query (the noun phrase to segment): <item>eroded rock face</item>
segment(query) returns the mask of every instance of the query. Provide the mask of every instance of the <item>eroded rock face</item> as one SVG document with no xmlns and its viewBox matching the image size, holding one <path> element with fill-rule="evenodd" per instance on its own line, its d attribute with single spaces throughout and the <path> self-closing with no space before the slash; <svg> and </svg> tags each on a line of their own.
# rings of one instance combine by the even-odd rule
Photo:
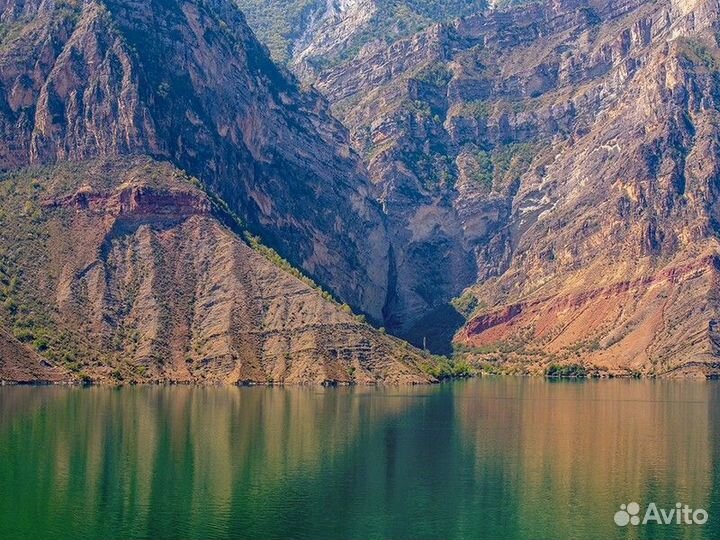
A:
<svg viewBox="0 0 720 540">
<path fill-rule="evenodd" d="M 371 196 L 366 169 L 351 149 L 344 128 L 329 115 L 326 104 L 318 94 L 302 92 L 291 77 L 274 66 L 245 23 L 241 13 L 229 1 L 215 0 L 211 2 L 110 0 L 106 2 L 89 0 L 63 3 L 13 2 L 0 5 L 0 13 L 8 28 L 0 49 L 0 169 L 9 170 L 27 165 L 132 154 L 147 154 L 168 160 L 197 177 L 223 198 L 254 232 L 344 300 L 379 322 L 385 305 L 389 267 L 388 242 L 380 209 Z"/>
<path fill-rule="evenodd" d="M 423 383 L 432 381 L 418 366 L 431 360 L 393 338 L 380 334 L 305 281 L 286 272 L 239 237 L 239 224 L 176 168 L 144 158 L 64 164 L 52 169 L 32 169 L 12 174 L 0 182 L 3 193 L 0 251 L 4 254 L 1 278 L 13 283 L 0 309 L 2 324 L 32 348 L 41 350 L 44 360 L 30 350 L 5 359 L 5 346 L 1 340 L 0 379 L 15 380 L 73 380 L 90 379 L 97 382 L 137 382 L 338 384 Z M 45 369 L 36 373 L 26 356 Z"/>
<path fill-rule="evenodd" d="M 615 274 L 612 280 L 595 280 L 595 288 L 591 289 L 590 280 L 556 294 L 535 295 L 518 303 L 487 310 L 471 319 L 457 337 L 457 341 L 475 349 L 473 356 L 478 359 L 495 359 L 501 352 L 504 363 L 517 365 L 520 370 L 540 374 L 549 363 L 580 362 L 605 372 L 621 375 L 640 373 L 662 376 L 690 375 L 697 376 L 716 376 L 718 348 L 717 321 L 719 308 L 717 292 L 719 266 L 716 246 L 692 260 L 675 263 L 652 275 L 650 267 L 634 273 L 628 269 L 626 276 L 640 276 L 628 281 L 614 281 L 621 277 Z"/>
<path fill-rule="evenodd" d="M 577 351 L 595 350 L 591 360 L 609 368 L 658 374 L 675 372 L 688 362 L 710 367 L 714 348 L 714 305 L 711 299 L 717 232 L 719 50 L 717 36 L 719 8 L 717 2 L 566 2 L 536 4 L 482 14 L 435 28 L 381 50 L 366 51 L 352 61 L 320 74 L 318 85 L 352 133 L 354 146 L 364 154 L 388 219 L 398 266 L 396 286 L 400 330 L 411 333 L 420 315 L 441 305 L 470 285 L 462 301 L 472 316 L 455 343 L 482 349 L 478 357 L 499 359 L 499 350 L 522 349 L 518 362 L 545 364 L 574 358 Z M 618 338 L 630 327 L 645 325 L 655 344 L 641 351 Z M 697 266 L 698 277 L 679 282 L 658 278 L 673 269 Z M 653 292 L 662 288 L 670 299 L 660 312 Z M 563 327 L 571 320 L 586 321 L 566 334 Z M 634 292 L 610 293 L 630 282 Z M 434 283 L 430 295 L 423 296 L 422 283 Z M 549 335 L 563 335 L 548 346 Z M 585 310 L 598 316 L 581 318 Z"/>
<path fill-rule="evenodd" d="M 435 27 L 387 46 L 376 42 L 347 62 L 322 64 L 310 73 L 352 135 L 333 119 L 319 94 L 301 92 L 294 81 L 271 63 L 235 9 L 223 0 L 209 2 L 108 0 L 57 5 L 40 1 L 0 4 L 0 17 L 11 25 L 0 43 L 0 167 L 10 170 L 26 165 L 132 154 L 150 154 L 186 169 L 226 201 L 252 231 L 343 299 L 402 335 L 439 351 L 463 322 L 447 302 L 465 291 L 457 305 L 470 321 L 454 340 L 479 360 L 513 361 L 530 371 L 578 357 L 607 370 L 661 374 L 714 373 L 716 350 L 715 284 L 718 222 L 718 3 L 714 1 L 566 0 L 484 13 Z M 207 200 L 144 185 L 120 189 L 66 190 L 22 211 L 29 217 L 56 212 L 93 216 L 93 230 L 108 222 L 144 256 L 144 268 L 173 267 L 180 285 L 198 294 L 200 269 L 178 271 L 173 253 L 191 255 L 188 246 L 163 229 L 191 235 L 209 258 L 225 242 L 208 215 Z M 132 290 L 151 290 L 162 276 L 158 269 L 148 284 L 133 281 L 140 272 L 122 246 L 103 236 L 94 243 L 102 255 L 86 256 L 87 272 L 74 290 L 72 274 L 37 279 L 58 279 L 58 305 L 91 305 L 94 335 L 106 336 L 105 319 L 155 331 L 139 359 L 154 358 L 183 328 L 159 323 L 164 313 L 147 293 L 133 315 L 111 313 L 116 301 L 105 304 L 108 282 L 134 283 Z M 254 373 L 293 379 L 295 371 L 265 366 L 247 327 L 233 327 L 225 310 L 203 328 L 221 328 L 225 345 L 214 344 L 208 356 L 227 366 L 207 376 L 237 381 Z M 149 361 L 142 365 L 161 380 L 204 377 L 201 371 L 159 367 Z M 216 275 L 241 267 L 242 252 L 223 249 Z M 219 283 L 203 278 L 241 298 L 245 280 Z M 227 308 L 262 326 L 250 306 Z M 329 344 L 321 354 L 343 358 L 348 354 Z M 237 351 L 262 360 L 233 364 Z M 202 347 L 206 337 L 176 342 Z M 287 313 L 306 313 L 304 303 Z M 159 328 L 174 328 L 168 338 Z M 315 370 L 307 379 L 326 376 Z"/>
<path fill-rule="evenodd" d="M 324 6 L 319 6 L 309 20 L 307 26 L 293 45 L 292 63 L 297 65 L 318 58 L 335 57 L 341 55 L 344 50 L 352 46 L 353 39 L 361 32 L 369 27 L 378 11 L 378 3 L 374 0 L 339 0 L 338 2 L 326 1 Z"/>
<path fill-rule="evenodd" d="M 700 4 L 674 21 L 671 10 L 650 15 L 630 28 L 644 28 L 644 33 L 628 30 L 621 39 L 626 55 L 616 67 L 608 66 L 603 94 L 595 90 L 596 99 L 611 101 L 581 132 L 572 132 L 570 143 L 553 145 L 554 159 L 526 173 L 513 203 L 517 233 L 508 228 L 505 239 L 513 251 L 513 259 L 501 276 L 476 289 L 477 297 L 503 303 L 542 301 L 547 318 L 519 315 L 495 328 L 515 327 L 498 339 L 538 348 L 548 361 L 573 358 L 581 351 L 584 361 L 605 367 L 657 374 L 672 374 L 691 366 L 700 374 L 716 373 L 716 284 L 718 159 L 717 104 L 717 44 L 709 26 L 715 19 L 703 18 L 708 6 Z M 484 332 L 472 332 L 473 320 L 458 339 L 468 345 Z M 632 283 L 631 291 L 623 291 L 623 283 Z M 662 40 L 669 34 L 676 38 L 668 43 Z M 583 299 L 566 305 L 566 298 Z M 563 311 L 555 321 L 553 312 Z"/>
</svg>

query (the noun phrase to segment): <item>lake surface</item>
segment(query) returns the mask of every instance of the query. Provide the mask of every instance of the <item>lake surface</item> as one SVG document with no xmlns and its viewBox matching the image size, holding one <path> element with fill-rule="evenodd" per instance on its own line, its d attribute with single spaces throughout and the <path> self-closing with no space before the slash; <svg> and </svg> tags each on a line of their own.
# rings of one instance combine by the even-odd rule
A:
<svg viewBox="0 0 720 540">
<path fill-rule="evenodd" d="M 720 384 L 708 382 L 608 381 L 564 382 L 498 377 L 426 387 L 377 389 L 128 387 L 123 389 L 0 387 L 0 538 L 81 538 L 436 539 L 507 539 L 720 538 Z M 671 509 L 677 501 L 709 512 L 706 524 L 617 526 L 612 519 L 622 504 L 633 501 Z"/>
</svg>

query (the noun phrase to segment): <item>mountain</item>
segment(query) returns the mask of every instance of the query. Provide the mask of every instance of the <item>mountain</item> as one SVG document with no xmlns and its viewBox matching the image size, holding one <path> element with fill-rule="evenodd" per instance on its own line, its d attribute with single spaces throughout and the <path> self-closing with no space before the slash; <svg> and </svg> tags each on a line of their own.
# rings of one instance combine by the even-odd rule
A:
<svg viewBox="0 0 720 540">
<path fill-rule="evenodd" d="M 434 380 L 422 370 L 433 362 L 393 337 L 382 335 L 335 301 L 249 234 L 220 200 L 207 195 L 199 182 L 167 163 L 159 163 L 143 156 L 67 163 L 15 171 L 0 178 L 0 251 L 3 260 L 0 269 L 0 319 L 13 334 L 0 330 L 0 378 L 12 380 L 91 380 L 97 382 L 292 383 L 422 383 Z"/>
<path fill-rule="evenodd" d="M 305 83 L 274 64 L 231 0 L 0 1 L 0 143 L 3 301 L 0 346 L 14 356 L 0 366 L 12 379 L 243 382 L 423 382 L 451 368 L 368 326 L 353 310 L 393 333 L 437 352 L 455 352 L 484 369 L 531 373 L 579 363 L 593 372 L 615 375 L 719 376 L 718 298 L 720 29 L 718 0 L 562 0 L 491 9 L 471 2 L 325 3 L 272 2 L 267 18 L 276 10 L 305 29 L 301 35 L 281 34 L 295 46 L 288 64 Z"/>
<path fill-rule="evenodd" d="M 389 272 L 388 241 L 378 204 L 370 197 L 367 173 L 361 160 L 350 150 L 345 129 L 330 116 L 326 103 L 317 93 L 301 91 L 295 81 L 271 62 L 265 49 L 257 42 L 237 8 L 228 1 L 74 1 L 58 3 L 40 0 L 33 2 L 6 1 L 0 4 L 3 31 L 0 52 L 0 170 L 9 170 L 25 166 L 116 155 L 143 154 L 169 161 L 202 181 L 228 203 L 254 233 L 350 305 L 376 321 L 382 322 Z"/>
<path fill-rule="evenodd" d="M 387 219 L 396 263 L 393 329 L 417 342 L 430 335 L 433 347 L 445 347 L 462 320 L 448 316 L 449 302 L 467 319 L 453 344 L 476 361 L 522 371 L 541 372 L 553 363 L 581 362 L 611 374 L 718 374 L 717 298 L 718 238 L 718 97 L 720 93 L 719 4 L 714 1 L 567 0 L 485 12 L 440 25 L 382 48 L 365 50 L 354 58 L 318 73 L 314 84 L 329 99 L 338 118 L 350 129 L 354 147 L 364 156 Z"/>
<path fill-rule="evenodd" d="M 477 12 L 488 4 L 483 0 L 449 0 L 441 2 L 434 0 L 236 0 L 260 40 L 267 45 L 276 61 L 290 65 L 298 73 L 306 73 L 305 79 L 310 79 L 310 74 L 329 66 L 351 59 L 363 49 L 382 47 L 400 38 L 413 34 L 433 24 Z"/>
<path fill-rule="evenodd" d="M 424 373 L 438 363 L 364 323 L 354 309 L 379 322 L 383 320 L 392 261 L 384 220 L 362 161 L 350 148 L 346 130 L 330 115 L 326 101 L 316 92 L 301 90 L 294 78 L 274 65 L 230 1 L 119 0 L 15 1 L 0 1 L 0 167 L 0 283 L 0 379 L 13 381 L 240 382 L 427 382 L 435 379 Z"/>
</svg>

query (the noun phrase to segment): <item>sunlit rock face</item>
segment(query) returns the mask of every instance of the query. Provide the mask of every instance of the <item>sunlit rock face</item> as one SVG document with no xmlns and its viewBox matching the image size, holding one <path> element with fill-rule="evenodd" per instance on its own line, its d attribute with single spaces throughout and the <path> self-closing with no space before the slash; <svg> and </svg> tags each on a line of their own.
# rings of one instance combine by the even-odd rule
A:
<svg viewBox="0 0 720 540">
<path fill-rule="evenodd" d="M 715 293 L 718 216 L 718 2 L 592 2 L 562 1 L 487 12 L 433 28 L 383 49 L 364 51 L 352 60 L 318 74 L 316 85 L 329 98 L 338 117 L 350 128 L 354 146 L 364 155 L 389 224 L 398 271 L 394 277 L 395 327 L 419 342 L 432 325 L 427 316 L 467 289 L 458 304 L 469 322 L 456 337 L 456 345 L 474 349 L 475 358 L 515 362 L 524 370 L 541 371 L 550 362 L 576 359 L 621 372 L 714 374 L 717 350 Z"/>
<path fill-rule="evenodd" d="M 0 18 L 9 25 L 0 46 L 0 169 L 11 170 L 26 166 L 141 154 L 166 161 L 199 178 L 208 191 L 222 198 L 245 226 L 340 299 L 396 333 L 436 351 L 449 351 L 452 338 L 475 359 L 516 365 L 520 371 L 541 372 L 549 363 L 581 361 L 612 373 L 715 375 L 717 351 L 718 127 L 718 2 L 570 1 L 535 3 L 510 9 L 475 9 L 472 15 L 388 42 L 369 40 L 354 49 L 344 39 L 379 18 L 381 3 L 347 1 L 318 7 L 315 30 L 298 41 L 296 72 L 319 90 L 303 90 L 285 70 L 275 66 L 234 5 L 222 0 L 207 3 L 111 0 L 107 2 L 17 2 L 0 4 Z M 130 190 L 117 201 L 81 193 L 88 205 L 104 204 L 124 220 L 124 208 L 144 209 L 143 218 L 177 212 L 187 223 L 204 221 L 200 201 Z"/>
</svg>

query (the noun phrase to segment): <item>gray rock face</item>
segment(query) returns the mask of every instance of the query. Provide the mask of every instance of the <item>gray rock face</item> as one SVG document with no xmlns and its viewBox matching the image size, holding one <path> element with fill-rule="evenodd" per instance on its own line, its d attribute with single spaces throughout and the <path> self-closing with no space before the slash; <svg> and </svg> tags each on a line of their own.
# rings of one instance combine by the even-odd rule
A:
<svg viewBox="0 0 720 540">
<path fill-rule="evenodd" d="M 485 0 L 395 0 L 390 2 L 378 0 L 276 0 L 268 2 L 260 0 L 236 0 L 237 4 L 246 15 L 249 23 L 260 39 L 269 46 L 275 60 L 289 66 L 304 80 L 311 81 L 315 79 L 314 75 L 332 65 L 337 65 L 357 55 L 359 51 L 382 48 L 397 40 L 414 34 L 438 22 L 445 22 L 484 10 L 488 4 Z"/>
</svg>

